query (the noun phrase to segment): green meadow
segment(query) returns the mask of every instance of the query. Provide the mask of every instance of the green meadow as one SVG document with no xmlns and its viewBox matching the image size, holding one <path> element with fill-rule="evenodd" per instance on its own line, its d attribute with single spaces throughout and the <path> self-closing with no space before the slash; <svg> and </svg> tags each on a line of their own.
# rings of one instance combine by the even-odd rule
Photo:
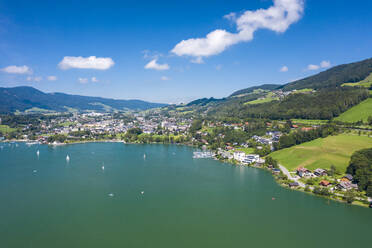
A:
<svg viewBox="0 0 372 248">
<path fill-rule="evenodd" d="M 274 100 L 279 100 L 279 98 L 274 96 L 275 95 L 271 92 L 270 92 L 264 97 L 266 98 L 258 99 L 244 103 L 245 104 L 260 104 L 273 101 Z"/>
<path fill-rule="evenodd" d="M 7 125 L 0 125 L 0 131 L 2 134 L 6 134 L 16 130 L 15 128 L 11 128 Z"/>
<path fill-rule="evenodd" d="M 292 123 L 296 124 L 313 125 L 320 125 L 325 124 L 329 121 L 327 120 L 315 120 L 299 119 L 291 119 Z"/>
<path fill-rule="evenodd" d="M 341 85 L 343 86 L 357 86 L 364 87 L 368 88 L 372 86 L 372 72 L 368 77 L 361 81 L 356 83 L 345 83 Z"/>
<path fill-rule="evenodd" d="M 343 113 L 339 116 L 335 118 L 335 120 L 345 122 L 356 122 L 361 120 L 364 122 L 366 122 L 369 116 L 372 116 L 372 98 L 368 98 L 357 105 L 349 109 L 345 112 Z"/>
<path fill-rule="evenodd" d="M 277 160 L 284 166 L 290 170 L 293 170 L 298 167 L 305 167 L 312 170 L 318 168 L 329 169 L 333 164 L 340 172 L 345 172 L 349 162 L 352 153 L 360 149 L 372 147 L 372 137 L 342 134 L 335 136 L 330 136 L 326 138 L 321 138 L 295 146 L 274 152 L 270 156 Z"/>
</svg>

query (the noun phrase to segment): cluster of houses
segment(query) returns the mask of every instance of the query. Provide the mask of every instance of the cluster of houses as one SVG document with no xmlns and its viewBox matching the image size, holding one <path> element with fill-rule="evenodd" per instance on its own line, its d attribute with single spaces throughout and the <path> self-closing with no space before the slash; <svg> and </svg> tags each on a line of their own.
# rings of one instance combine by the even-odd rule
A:
<svg viewBox="0 0 372 248">
<path fill-rule="evenodd" d="M 256 154 L 246 154 L 245 152 L 241 151 L 229 151 L 219 148 L 217 152 L 217 154 L 221 156 L 222 158 L 230 160 L 234 160 L 242 164 L 246 164 L 247 165 L 252 164 L 256 164 L 261 165 L 265 163 L 265 160 L 258 155 Z"/>
<path fill-rule="evenodd" d="M 46 140 L 49 135 L 59 134 L 66 135 L 70 138 L 75 138 L 70 136 L 71 133 L 79 131 L 89 131 L 92 135 L 105 134 L 109 134 L 114 135 L 120 133 L 124 133 L 129 129 L 136 127 L 140 128 L 145 133 L 155 133 L 159 127 L 171 133 L 178 132 L 185 132 L 190 127 L 192 120 L 184 119 L 152 117 L 148 118 L 144 118 L 143 116 L 136 115 L 132 118 L 128 120 L 117 118 L 112 113 L 99 113 L 93 112 L 91 113 L 85 113 L 81 114 L 75 113 L 71 116 L 59 116 L 53 119 L 41 120 L 41 123 L 38 125 L 37 130 L 30 124 L 24 126 L 22 130 L 24 139 L 28 139 L 30 135 L 35 135 L 39 137 L 39 141 L 42 142 Z"/>
<path fill-rule="evenodd" d="M 338 181 L 337 185 L 333 185 L 336 188 L 340 190 L 347 191 L 352 189 L 356 189 L 358 188 L 357 184 L 353 184 L 353 176 L 349 174 L 344 175 L 342 178 L 337 180 Z M 303 167 L 299 167 L 296 171 L 297 175 L 302 178 L 307 178 L 316 177 L 327 176 L 328 174 L 326 170 L 319 168 L 315 169 L 313 173 L 309 170 Z M 332 185 L 333 184 L 332 183 L 326 180 L 321 180 L 319 184 L 321 186 L 327 187 Z"/>
</svg>

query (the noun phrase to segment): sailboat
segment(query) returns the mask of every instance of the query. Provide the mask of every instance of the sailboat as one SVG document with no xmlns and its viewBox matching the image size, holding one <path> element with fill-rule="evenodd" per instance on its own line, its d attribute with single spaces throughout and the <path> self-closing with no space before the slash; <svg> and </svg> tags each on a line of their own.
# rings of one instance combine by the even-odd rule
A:
<svg viewBox="0 0 372 248">
<path fill-rule="evenodd" d="M 145 161 L 146 158 L 146 154 L 143 155 Z"/>
<path fill-rule="evenodd" d="M 66 161 L 69 162 L 70 160 L 70 158 L 68 154 L 66 157 Z"/>
<path fill-rule="evenodd" d="M 40 153 L 38 149 L 36 153 L 37 154 L 38 158 Z"/>
</svg>

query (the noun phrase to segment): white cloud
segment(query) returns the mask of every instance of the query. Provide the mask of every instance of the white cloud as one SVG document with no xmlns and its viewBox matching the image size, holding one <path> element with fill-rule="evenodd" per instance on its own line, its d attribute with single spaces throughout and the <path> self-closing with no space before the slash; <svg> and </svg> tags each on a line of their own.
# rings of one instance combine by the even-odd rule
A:
<svg viewBox="0 0 372 248">
<path fill-rule="evenodd" d="M 171 79 L 166 76 L 163 76 L 162 75 L 161 80 L 166 81 Z"/>
<path fill-rule="evenodd" d="M 95 56 L 85 57 L 77 57 L 65 56 L 61 62 L 59 64 L 60 69 L 65 70 L 74 68 L 81 69 L 91 69 L 102 70 L 106 70 L 113 66 L 115 64 L 113 60 L 109 57 L 105 58 L 100 58 Z"/>
<path fill-rule="evenodd" d="M 49 76 L 46 78 L 50 81 L 56 81 L 57 79 L 57 77 L 55 76 Z"/>
<path fill-rule="evenodd" d="M 149 63 L 145 65 L 145 69 L 163 70 L 167 70 L 169 69 L 169 65 L 167 64 L 159 64 L 157 63 L 157 59 L 154 59 L 149 62 Z"/>
<path fill-rule="evenodd" d="M 25 79 L 28 81 L 38 82 L 42 81 L 42 77 L 40 76 L 33 77 L 29 76 Z"/>
<path fill-rule="evenodd" d="M 203 64 L 204 62 L 202 57 L 195 57 L 197 58 L 193 58 L 190 62 L 192 63 L 199 64 Z"/>
<path fill-rule="evenodd" d="M 289 70 L 287 66 L 283 66 L 282 68 L 281 66 L 280 72 L 287 72 Z"/>
<path fill-rule="evenodd" d="M 41 76 L 37 76 L 36 78 L 35 76 L 33 80 L 36 82 L 38 82 L 42 80 L 42 77 Z"/>
<path fill-rule="evenodd" d="M 268 29 L 279 33 L 283 33 L 288 29 L 290 25 L 298 21 L 302 16 L 304 8 L 304 4 L 303 0 L 274 0 L 274 5 L 266 9 L 259 9 L 255 11 L 246 11 L 237 18 L 235 13 L 230 13 L 224 17 L 231 20 L 233 19 L 237 26 L 237 33 L 231 33 L 225 30 L 218 29 L 211 32 L 204 38 L 193 38 L 179 42 L 171 51 L 173 53 L 179 56 L 207 57 L 221 53 L 227 48 L 237 43 L 251 41 L 253 38 L 254 32 L 259 29 Z"/>
<path fill-rule="evenodd" d="M 87 83 L 88 83 L 88 79 L 86 78 L 78 78 L 78 80 L 79 82 L 84 84 Z"/>
<path fill-rule="evenodd" d="M 232 12 L 223 16 L 224 18 L 229 20 L 234 21 L 236 20 L 236 13 Z"/>
<path fill-rule="evenodd" d="M 32 70 L 27 66 L 25 65 L 21 66 L 17 66 L 14 65 L 10 66 L 9 66 L 2 69 L 0 69 L 4 72 L 12 74 L 32 74 Z"/>
<path fill-rule="evenodd" d="M 91 80 L 93 82 L 99 82 L 99 81 L 96 77 L 92 77 Z"/>
<path fill-rule="evenodd" d="M 317 70 L 321 67 L 318 65 L 311 64 L 309 65 L 308 65 L 307 69 L 310 70 Z"/>
<path fill-rule="evenodd" d="M 327 68 L 331 66 L 331 65 L 330 61 L 323 61 L 320 63 L 320 67 L 323 68 Z"/>
<path fill-rule="evenodd" d="M 324 61 L 326 60 L 322 61 L 319 65 L 315 65 L 313 64 L 308 65 L 307 69 L 310 70 L 317 70 L 321 68 L 327 68 L 331 66 L 331 62 L 329 61 Z"/>
</svg>

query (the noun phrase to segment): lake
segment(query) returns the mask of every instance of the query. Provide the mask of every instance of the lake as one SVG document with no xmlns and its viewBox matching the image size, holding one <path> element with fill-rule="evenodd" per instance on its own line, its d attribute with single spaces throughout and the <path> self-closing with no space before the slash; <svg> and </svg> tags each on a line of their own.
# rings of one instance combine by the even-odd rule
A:
<svg viewBox="0 0 372 248">
<path fill-rule="evenodd" d="M 372 244 L 372 209 L 348 205 L 279 187 L 268 172 L 254 168 L 236 166 L 209 159 L 192 159 L 193 148 L 173 145 L 133 145 L 118 143 L 89 143 L 53 147 L 45 145 L 28 145 L 21 143 L 0 143 L 0 247 L 10 248 L 109 247 L 149 247 L 153 248 L 212 247 L 367 247 Z M 68 154 L 70 161 L 65 161 Z"/>
</svg>

